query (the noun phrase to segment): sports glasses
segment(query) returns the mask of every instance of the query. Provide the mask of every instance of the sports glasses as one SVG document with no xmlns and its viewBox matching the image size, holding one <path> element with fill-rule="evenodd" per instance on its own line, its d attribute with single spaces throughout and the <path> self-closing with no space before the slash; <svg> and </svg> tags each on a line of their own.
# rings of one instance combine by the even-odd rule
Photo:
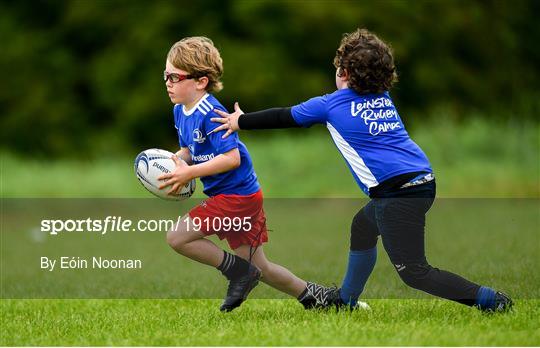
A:
<svg viewBox="0 0 540 348">
<path fill-rule="evenodd" d="M 192 79 L 196 77 L 190 74 L 186 75 L 183 75 L 175 73 L 169 73 L 166 71 L 164 71 L 163 76 L 165 82 L 170 81 L 171 83 L 175 83 L 188 79 Z"/>
</svg>

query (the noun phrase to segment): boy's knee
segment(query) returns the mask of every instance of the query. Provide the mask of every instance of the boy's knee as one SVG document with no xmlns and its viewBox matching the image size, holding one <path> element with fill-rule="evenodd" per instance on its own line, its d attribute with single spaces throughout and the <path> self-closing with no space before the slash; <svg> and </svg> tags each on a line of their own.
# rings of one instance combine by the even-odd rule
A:
<svg viewBox="0 0 540 348">
<path fill-rule="evenodd" d="M 429 274 L 435 269 L 427 263 L 421 263 L 419 264 L 411 264 L 395 265 L 398 272 L 398 274 L 405 284 L 411 287 L 419 290 L 423 290 L 426 286 L 429 281 Z"/>
<path fill-rule="evenodd" d="M 186 245 L 188 241 L 184 237 L 182 232 L 183 231 L 174 229 L 167 232 L 166 239 L 167 243 L 175 250 L 179 251 L 180 250 Z"/>
<path fill-rule="evenodd" d="M 189 237 L 187 232 L 189 231 L 188 226 L 189 222 L 186 222 L 187 219 L 183 218 L 180 220 L 184 223 L 175 224 L 172 229 L 167 232 L 166 239 L 167 243 L 173 248 L 176 249 L 188 243 L 189 241 L 188 239 Z"/>
<path fill-rule="evenodd" d="M 357 251 L 365 250 L 370 249 L 376 246 L 378 238 L 378 232 L 376 228 L 368 219 L 365 215 L 363 208 L 357 213 L 353 219 L 351 226 L 350 245 L 350 250 Z"/>
<path fill-rule="evenodd" d="M 173 248 L 174 249 L 176 249 L 176 247 L 178 244 L 178 239 L 176 235 L 176 231 L 172 230 L 170 231 L 168 231 L 166 237 L 167 244 Z"/>
</svg>

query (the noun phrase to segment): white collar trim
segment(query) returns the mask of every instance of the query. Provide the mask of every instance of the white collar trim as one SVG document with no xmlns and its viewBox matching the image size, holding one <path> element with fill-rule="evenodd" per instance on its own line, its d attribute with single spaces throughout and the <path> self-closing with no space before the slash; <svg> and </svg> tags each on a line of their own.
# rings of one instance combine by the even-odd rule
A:
<svg viewBox="0 0 540 348">
<path fill-rule="evenodd" d="M 190 110 L 186 110 L 185 106 L 183 104 L 182 106 L 182 110 L 184 114 L 184 115 L 189 116 L 197 109 L 202 102 L 204 102 L 209 95 L 208 93 L 205 93 L 199 100 Z"/>
</svg>

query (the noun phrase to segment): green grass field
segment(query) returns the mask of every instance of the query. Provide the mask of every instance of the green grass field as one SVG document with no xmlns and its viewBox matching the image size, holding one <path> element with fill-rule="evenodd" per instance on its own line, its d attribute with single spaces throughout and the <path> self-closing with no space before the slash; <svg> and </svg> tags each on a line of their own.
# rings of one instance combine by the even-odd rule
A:
<svg viewBox="0 0 540 348">
<path fill-rule="evenodd" d="M 407 288 L 400 280 L 379 243 L 379 259 L 363 296 L 373 310 L 350 313 L 306 312 L 294 301 L 263 284 L 257 287 L 244 305 L 231 314 L 222 314 L 217 309 L 227 284 L 218 272 L 176 255 L 164 242 L 163 233 L 112 235 L 68 235 L 52 237 L 35 231 L 40 219 L 63 211 L 67 214 L 98 216 L 119 212 L 135 216 L 154 207 L 145 217 L 172 217 L 189 209 L 190 201 L 178 206 L 152 199 L 140 186 L 132 173 L 132 156 L 106 157 L 92 161 L 70 160 L 27 160 L 6 150 L 1 151 L 2 230 L 1 235 L 1 316 L 0 345 L 204 345 L 244 346 L 277 345 L 281 346 L 360 345 L 478 345 L 539 346 L 540 338 L 540 244 L 538 126 L 509 128 L 504 125 L 486 125 L 473 120 L 459 127 L 442 120 L 437 124 L 410 132 L 430 157 L 437 175 L 439 197 L 462 197 L 458 199 L 439 199 L 428 216 L 426 240 L 428 258 L 433 265 L 456 272 L 475 281 L 506 291 L 516 300 L 515 311 L 507 314 L 485 315 L 471 308 L 436 299 Z M 363 197 L 327 134 L 303 136 L 262 134 L 245 138 L 267 197 L 287 197 L 283 199 L 268 199 L 266 204 L 271 242 L 264 248 L 270 259 L 286 266 L 303 278 L 328 284 L 341 282 L 346 263 L 350 218 L 367 201 L 338 199 L 330 197 Z M 56 257 L 64 255 L 140 257 L 145 265 L 140 271 L 73 271 L 45 273 L 39 269 L 39 256 Z M 69 197 L 127 197 L 132 199 L 69 200 Z M 59 200 L 29 199 L 31 197 L 63 198 Z"/>
<path fill-rule="evenodd" d="M 477 346 L 534 346 L 540 343 L 540 327 L 538 321 L 540 314 L 540 300 L 519 300 L 513 313 L 504 315 L 486 315 L 472 309 L 439 300 L 370 300 L 372 311 L 344 312 L 307 312 L 292 300 L 252 300 L 245 303 L 239 311 L 224 315 L 217 310 L 219 300 L 17 300 L 5 300 L 1 303 L 4 330 L 1 335 L 0 345 L 51 345 L 100 346 L 119 345 L 196 346 L 200 345 L 237 346 L 374 346 L 385 345 L 398 346 L 421 345 L 450 346 L 468 345 Z"/>
<path fill-rule="evenodd" d="M 163 233 L 130 234 L 38 236 L 32 228 L 36 221 L 56 210 L 78 213 L 80 201 L 16 200 L 5 199 L 2 240 L 2 330 L 0 345 L 526 345 L 539 345 L 540 274 L 532 271 L 539 265 L 538 199 L 444 199 L 437 202 L 428 217 L 426 242 L 430 262 L 483 284 L 507 291 L 516 299 L 515 312 L 506 314 L 485 315 L 471 308 L 433 298 L 408 288 L 400 280 L 379 243 L 379 259 L 363 296 L 372 307 L 372 312 L 344 313 L 305 312 L 298 303 L 264 284 L 258 286 L 245 304 L 233 313 L 221 314 L 217 309 L 227 284 L 217 271 L 176 255 L 164 242 Z M 323 200 L 269 199 L 266 205 L 271 241 L 264 249 L 270 259 L 288 267 L 303 278 L 328 284 L 339 283 L 346 263 L 349 218 L 363 202 L 339 199 Z M 66 255 L 141 258 L 144 265 L 143 270 L 94 270 L 47 272 L 38 269 L 39 256 L 56 257 Z M 104 212 L 127 211 L 135 202 L 144 211 L 153 200 L 137 199 L 111 203 L 107 200 L 92 200 L 90 205 L 95 207 L 89 216 L 98 216 Z M 156 210 L 166 217 L 174 209 L 155 201 Z M 302 218 L 296 218 L 296 211 L 307 212 Z M 520 250 L 518 256 L 507 250 Z"/>
</svg>

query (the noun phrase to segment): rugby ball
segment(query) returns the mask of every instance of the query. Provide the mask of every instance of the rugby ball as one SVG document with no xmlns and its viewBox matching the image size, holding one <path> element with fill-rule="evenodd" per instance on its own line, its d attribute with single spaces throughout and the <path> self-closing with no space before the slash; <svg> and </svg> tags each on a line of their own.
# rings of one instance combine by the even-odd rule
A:
<svg viewBox="0 0 540 348">
<path fill-rule="evenodd" d="M 173 195 L 167 195 L 167 192 L 171 189 L 171 185 L 161 190 L 158 187 L 164 183 L 158 180 L 158 177 L 164 174 L 172 172 L 176 167 L 174 162 L 171 157 L 175 155 L 169 151 L 158 149 L 149 149 L 142 152 L 136 157 L 134 165 L 135 172 L 138 180 L 146 189 L 157 197 L 169 200 L 183 200 L 191 197 L 195 190 L 196 186 L 195 178 L 181 188 L 179 194 Z"/>
</svg>

